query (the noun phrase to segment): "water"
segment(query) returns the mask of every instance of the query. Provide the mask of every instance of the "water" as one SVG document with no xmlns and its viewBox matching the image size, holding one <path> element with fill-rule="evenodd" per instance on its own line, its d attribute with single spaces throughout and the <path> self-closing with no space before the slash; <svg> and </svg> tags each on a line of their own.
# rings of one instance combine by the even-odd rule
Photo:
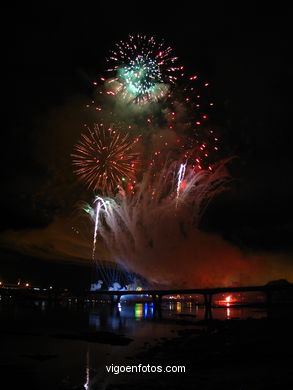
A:
<svg viewBox="0 0 293 390">
<path fill-rule="evenodd" d="M 45 301 L 17 302 L 10 300 L 1 300 L 0 305 L 1 323 L 0 321 L 1 349 L 0 366 L 4 376 L 12 388 L 17 388 L 25 383 L 29 383 L 31 389 L 66 389 L 81 388 L 92 379 L 99 383 L 98 387 L 103 388 L 107 376 L 105 368 L 105 364 L 136 364 L 136 355 L 144 350 L 150 345 L 154 345 L 162 338 L 171 338 L 176 336 L 179 329 L 194 328 L 199 320 L 204 319 L 204 309 L 189 302 L 172 302 L 164 304 L 161 316 L 155 311 L 152 303 L 129 303 L 123 302 L 115 307 L 105 303 L 90 302 L 81 306 L 73 302 L 51 304 Z M 230 319 L 261 318 L 266 316 L 266 311 L 253 308 L 228 308 L 213 308 L 213 319 Z M 85 341 L 80 332 L 106 332 L 104 331 L 126 336 L 133 340 L 127 345 L 112 345 Z M 75 340 L 69 339 L 72 335 L 76 336 Z"/>
</svg>

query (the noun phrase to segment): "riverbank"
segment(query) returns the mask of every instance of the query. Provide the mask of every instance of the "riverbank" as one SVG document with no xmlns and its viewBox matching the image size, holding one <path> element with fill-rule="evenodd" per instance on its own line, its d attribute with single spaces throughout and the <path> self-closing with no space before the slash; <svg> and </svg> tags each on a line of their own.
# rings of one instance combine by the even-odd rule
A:
<svg viewBox="0 0 293 390">
<path fill-rule="evenodd" d="M 133 389 L 138 387 L 142 389 L 192 389 L 203 390 L 226 389 L 240 390 L 285 389 L 293 388 L 293 339 L 292 335 L 293 323 L 292 313 L 284 315 L 284 311 L 281 315 L 277 315 L 273 318 L 238 320 L 200 322 L 192 329 L 179 331 L 178 337 L 170 340 L 162 340 L 158 345 L 150 348 L 137 356 L 140 363 L 145 365 L 160 366 L 164 367 L 178 365 L 187 367 L 185 373 L 167 373 L 131 375 L 125 376 L 121 375 L 121 381 L 107 387 L 108 390 L 121 389 Z"/>
</svg>

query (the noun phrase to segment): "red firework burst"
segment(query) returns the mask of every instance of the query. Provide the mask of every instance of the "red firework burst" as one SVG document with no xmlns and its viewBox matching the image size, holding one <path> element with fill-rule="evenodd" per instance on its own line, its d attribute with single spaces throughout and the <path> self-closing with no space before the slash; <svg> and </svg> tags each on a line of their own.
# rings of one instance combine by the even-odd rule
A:
<svg viewBox="0 0 293 390">
<path fill-rule="evenodd" d="M 71 155 L 73 159 L 74 172 L 85 182 L 87 186 L 95 191 L 101 191 L 105 194 L 112 194 L 118 186 L 124 182 L 134 180 L 136 167 L 139 162 L 139 153 L 132 150 L 140 138 L 134 139 L 127 134 L 121 134 L 118 130 L 114 130 L 113 127 L 106 128 L 104 125 L 95 125 L 93 131 L 88 127 L 88 133 L 81 135 L 82 139 L 75 145 L 75 152 Z"/>
</svg>

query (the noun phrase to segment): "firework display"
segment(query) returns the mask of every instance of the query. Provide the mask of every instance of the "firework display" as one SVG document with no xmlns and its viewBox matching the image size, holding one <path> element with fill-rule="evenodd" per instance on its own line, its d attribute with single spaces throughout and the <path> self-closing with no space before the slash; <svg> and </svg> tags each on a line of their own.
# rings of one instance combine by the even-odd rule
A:
<svg viewBox="0 0 293 390">
<path fill-rule="evenodd" d="M 188 76 L 184 74 L 180 80 L 180 85 L 175 86 L 168 95 L 166 104 L 168 108 L 166 117 L 168 129 L 175 131 L 178 135 L 180 140 L 180 147 L 189 158 L 190 161 L 196 170 L 207 169 L 212 171 L 212 165 L 217 162 L 218 158 L 219 144 L 219 137 L 216 131 L 210 122 L 210 112 L 215 105 L 208 93 L 210 84 L 196 75 Z"/>
<path fill-rule="evenodd" d="M 227 187 L 230 179 L 225 167 L 225 162 L 218 162 L 219 139 L 209 120 L 209 110 L 215 104 L 205 94 L 210 84 L 196 76 L 185 76 L 183 66 L 177 66 L 178 59 L 172 55 L 172 49 L 151 37 L 139 35 L 130 35 L 128 41 L 120 41 L 107 59 L 110 78 L 100 78 L 100 83 L 94 82 L 97 87 L 97 97 L 86 107 L 93 107 L 96 122 L 117 123 L 110 126 L 94 124 L 93 130 L 88 126 L 87 133 L 83 133 L 72 154 L 74 171 L 78 176 L 95 194 L 94 202 L 83 207 L 93 222 L 93 245 L 92 258 L 98 265 L 103 278 L 104 286 L 113 286 L 117 281 L 112 269 L 108 270 L 97 254 L 98 241 L 102 240 L 108 249 L 112 260 L 126 270 L 139 271 L 137 264 L 155 255 L 160 258 L 160 246 L 167 236 L 177 235 L 174 241 L 181 240 L 194 229 L 198 228 L 201 216 L 212 198 Z"/>
<path fill-rule="evenodd" d="M 202 170 L 195 174 L 192 168 L 182 164 L 178 167 L 177 162 L 167 162 L 164 168 L 154 176 L 150 171 L 145 173 L 139 187 L 135 193 L 124 195 L 120 194 L 114 198 L 97 196 L 92 206 L 87 205 L 87 211 L 90 216 L 94 226 L 93 249 L 93 257 L 95 257 L 97 234 L 102 238 L 114 258 L 119 265 L 137 272 L 145 266 L 144 262 L 150 261 L 151 257 L 159 255 L 156 251 L 160 252 L 160 246 L 167 233 L 174 236 L 174 226 L 182 226 L 186 235 L 197 227 L 203 214 L 212 198 L 223 190 L 231 182 L 224 163 L 219 164 L 213 173 Z M 104 272 L 106 284 L 111 285 L 114 281 L 107 274 L 104 263 L 98 260 L 99 268 Z"/>
<path fill-rule="evenodd" d="M 108 59 L 109 65 L 108 71 L 113 75 L 113 79 L 119 83 L 118 92 L 121 93 L 130 100 L 136 103 L 144 103 L 157 100 L 163 97 L 168 89 L 167 84 L 173 85 L 177 78 L 177 74 L 181 67 L 176 65 L 177 57 L 173 57 L 171 47 L 165 47 L 164 42 L 157 42 L 155 38 L 137 34 L 138 35 L 130 35 L 128 40 L 117 43 L 114 50 L 112 50 Z"/>
<path fill-rule="evenodd" d="M 95 125 L 94 130 L 88 129 L 88 134 L 82 134 L 82 139 L 75 147 L 75 153 L 72 154 L 75 171 L 87 185 L 95 191 L 101 190 L 104 193 L 113 193 L 119 184 L 125 181 L 131 181 L 135 175 L 135 169 L 138 163 L 138 153 L 133 151 L 134 144 L 138 142 L 139 138 L 132 139 L 128 134 L 123 135 L 117 130 L 115 130 L 111 127 L 106 128 L 102 123 L 101 125 Z"/>
</svg>

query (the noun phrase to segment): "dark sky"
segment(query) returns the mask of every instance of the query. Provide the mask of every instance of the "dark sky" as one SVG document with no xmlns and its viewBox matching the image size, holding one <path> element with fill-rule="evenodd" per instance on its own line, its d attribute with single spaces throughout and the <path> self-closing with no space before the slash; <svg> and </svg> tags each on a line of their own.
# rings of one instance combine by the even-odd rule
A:
<svg viewBox="0 0 293 390">
<path fill-rule="evenodd" d="M 292 45 L 288 18 L 277 16 L 253 16 L 242 18 L 237 15 L 211 19 L 203 15 L 195 17 L 182 17 L 175 12 L 171 15 L 130 15 L 126 16 L 106 8 L 45 7 L 20 9 L 15 6 L 8 9 L 3 13 L 4 25 L 2 35 L 2 89 L 5 107 L 1 132 L 2 183 L 1 198 L 1 230 L 45 226 L 55 214 L 62 212 L 62 206 L 42 199 L 36 203 L 35 196 L 50 176 L 49 168 L 37 157 L 44 125 L 51 112 L 57 109 L 73 96 L 91 96 L 90 82 L 99 74 L 103 74 L 107 52 L 117 40 L 125 39 L 128 33 L 144 32 L 154 34 L 170 43 L 187 68 L 210 80 L 217 105 L 213 119 L 222 131 L 222 139 L 228 155 L 238 155 L 231 168 L 235 181 L 233 190 L 218 199 L 208 212 L 203 222 L 203 228 L 220 232 L 239 244 L 262 249 L 291 248 L 292 219 L 291 202 L 293 188 L 292 181 L 291 77 L 292 73 L 292 64 L 289 60 Z"/>
</svg>

